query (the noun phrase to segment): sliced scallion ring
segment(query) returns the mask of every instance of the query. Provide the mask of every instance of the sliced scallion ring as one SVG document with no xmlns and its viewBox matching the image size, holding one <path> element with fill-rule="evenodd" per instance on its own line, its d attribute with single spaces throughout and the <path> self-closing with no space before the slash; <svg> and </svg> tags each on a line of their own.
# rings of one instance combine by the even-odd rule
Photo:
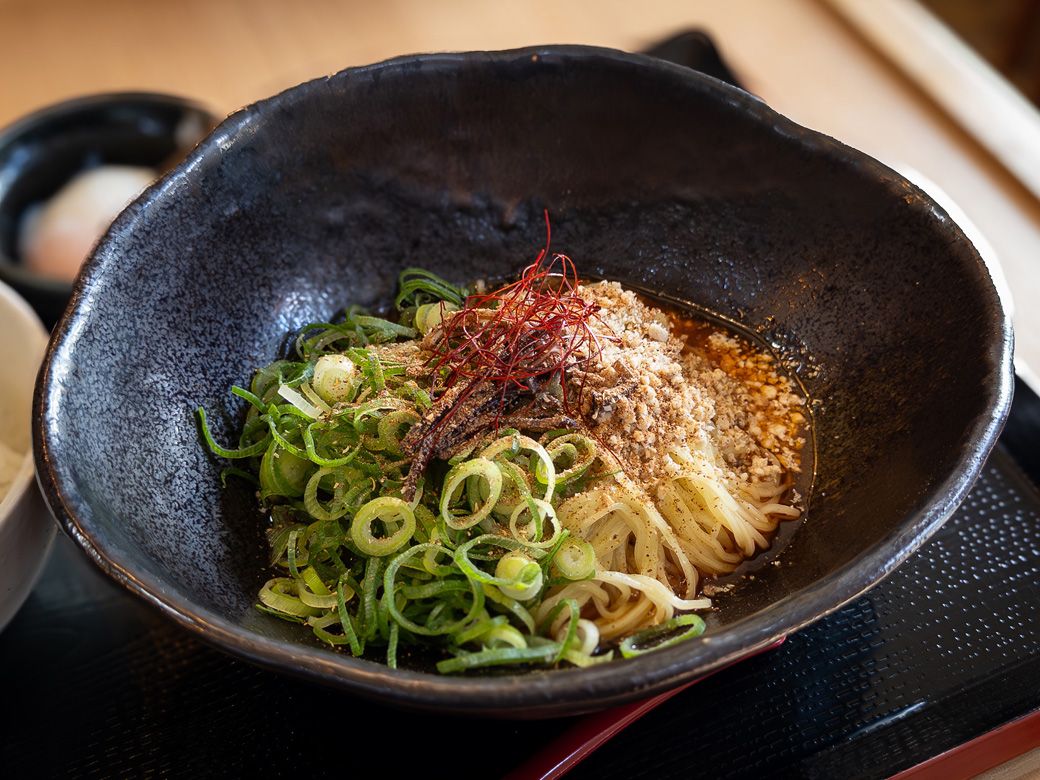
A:
<svg viewBox="0 0 1040 780">
<path fill-rule="evenodd" d="M 543 446 L 533 439 L 518 433 L 514 433 L 495 440 L 479 453 L 481 458 L 492 460 L 501 454 L 514 455 L 522 451 L 529 451 L 539 464 L 544 478 L 540 482 L 546 486 L 545 491 L 541 498 L 546 501 L 551 501 L 556 486 L 556 470 L 552 459 Z"/>
<path fill-rule="evenodd" d="M 324 610 L 306 605 L 299 599 L 299 589 L 297 583 L 291 578 L 282 577 L 269 580 L 261 589 L 259 596 L 260 603 L 277 612 L 298 617 L 308 617 L 320 615 Z"/>
<path fill-rule="evenodd" d="M 567 464 L 563 469 L 556 472 L 556 484 L 563 485 L 584 474 L 595 461 L 598 454 L 596 443 L 589 437 L 579 433 L 570 433 L 554 438 L 545 445 L 545 449 L 558 469 L 561 461 Z M 539 483 L 545 484 L 547 480 L 543 464 L 539 462 L 535 465 L 534 474 Z"/>
<path fill-rule="evenodd" d="M 694 614 L 687 614 L 675 617 L 660 624 L 636 633 L 623 640 L 619 647 L 622 656 L 626 658 L 633 658 L 648 652 L 673 646 L 703 633 L 705 629 L 705 624 L 702 618 Z M 687 630 L 677 631 L 683 627 Z"/>
<path fill-rule="evenodd" d="M 499 584 L 498 586 L 503 594 L 519 601 L 527 601 L 537 596 L 543 585 L 543 576 L 541 567 L 530 558 L 520 552 L 511 552 L 500 558 L 496 566 L 495 573 L 496 579 L 500 580 L 511 581 L 511 584 Z"/>
<path fill-rule="evenodd" d="M 357 367 L 353 361 L 345 355 L 337 354 L 330 354 L 320 356 L 315 364 L 312 386 L 315 392 L 330 404 L 349 401 L 356 391 L 355 378 Z"/>
<path fill-rule="evenodd" d="M 386 556 L 398 551 L 410 540 L 415 531 L 416 523 L 414 514 L 408 503 L 399 498 L 384 496 L 369 501 L 356 513 L 350 527 L 350 536 L 354 543 L 363 554 L 374 556 Z M 387 536 L 379 537 L 374 535 L 372 525 L 377 520 L 382 522 L 385 528 L 391 529 Z"/>
<path fill-rule="evenodd" d="M 586 541 L 570 535 L 558 549 L 552 563 L 560 575 L 567 579 L 576 581 L 588 579 L 594 574 L 596 566 L 596 559 L 595 552 L 591 544 Z"/>
<path fill-rule="evenodd" d="M 333 468 L 323 467 L 315 472 L 309 479 L 303 492 L 303 499 L 305 508 L 310 515 L 319 520 L 334 520 L 346 515 L 350 509 L 350 505 L 342 500 L 343 496 L 342 487 L 335 491 L 332 501 L 326 505 L 322 505 L 317 494 L 320 482 L 325 477 L 336 473 Z"/>
<path fill-rule="evenodd" d="M 280 496 L 295 498 L 303 496 L 315 467 L 308 460 L 301 458 L 282 448 L 275 442 L 271 442 L 261 462 L 259 477 L 261 489 L 261 497 Z"/>
<path fill-rule="evenodd" d="M 446 525 L 455 530 L 464 530 L 477 524 L 490 514 L 501 493 L 503 480 L 502 475 L 496 464 L 485 458 L 481 457 L 465 461 L 453 467 L 445 477 L 440 500 L 440 514 Z M 473 511 L 468 514 L 454 515 L 451 510 L 451 502 L 455 499 L 455 495 L 471 477 L 479 477 L 487 482 L 487 498 L 480 507 L 470 507 Z"/>
</svg>

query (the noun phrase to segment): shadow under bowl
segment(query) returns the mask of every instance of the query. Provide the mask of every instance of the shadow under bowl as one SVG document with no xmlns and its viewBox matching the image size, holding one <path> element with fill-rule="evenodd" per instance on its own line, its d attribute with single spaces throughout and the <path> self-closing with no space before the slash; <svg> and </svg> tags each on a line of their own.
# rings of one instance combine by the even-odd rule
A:
<svg viewBox="0 0 1040 780">
<path fill-rule="evenodd" d="M 178 162 L 217 122 L 217 118 L 200 105 L 181 97 L 152 93 L 109 93 L 74 98 L 41 109 L 0 130 L 0 279 L 12 286 L 31 304 L 49 329 L 53 326 L 66 306 L 72 290 L 72 282 L 44 277 L 29 270 L 20 261 L 18 250 L 20 224 L 32 206 L 46 201 L 78 172 L 104 163 L 156 168 L 158 177 Z"/>
<path fill-rule="evenodd" d="M 46 497 L 59 521 L 103 570 L 197 635 L 246 659 L 398 705 L 504 716 L 561 716 L 644 697 L 719 668 L 837 609 L 891 572 L 947 518 L 973 483 L 1005 420 L 1011 398 L 1011 330 L 986 269 L 961 230 L 920 190 L 875 160 L 780 116 L 749 94 L 697 73 L 647 57 L 588 47 L 553 46 L 504 52 L 412 56 L 347 71 L 297 87 L 231 115 L 184 163 L 121 214 L 88 263 L 51 345 L 35 398 L 36 457 Z M 309 632 L 255 610 L 257 589 L 268 576 L 262 521 L 252 491 L 238 483 L 220 488 L 220 464 L 202 446 L 192 411 L 228 409 L 228 389 L 280 354 L 287 333 L 351 304 L 388 302 L 400 269 L 419 264 L 458 282 L 513 275 L 528 262 L 544 237 L 543 208 L 552 212 L 554 248 L 571 256 L 584 273 L 666 293 L 731 319 L 774 344 L 813 398 L 818 471 L 808 519 L 755 575 L 717 597 L 706 635 L 675 647 L 586 669 L 448 677 L 356 659 L 319 645 Z M 213 420 L 218 439 L 231 440 L 243 409 Z"/>
</svg>

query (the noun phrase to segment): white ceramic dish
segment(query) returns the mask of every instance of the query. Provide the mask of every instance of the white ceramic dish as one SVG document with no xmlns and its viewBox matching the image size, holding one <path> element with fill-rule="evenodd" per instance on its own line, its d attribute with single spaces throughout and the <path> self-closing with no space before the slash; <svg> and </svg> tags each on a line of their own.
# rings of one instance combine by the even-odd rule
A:
<svg viewBox="0 0 1040 780">
<path fill-rule="evenodd" d="M 6 446 L 23 455 L 20 468 L 7 493 L 0 502 L 0 631 L 6 626 L 25 600 L 39 575 L 54 538 L 56 526 L 46 510 L 34 478 L 31 438 L 31 414 L 34 383 L 48 340 L 47 332 L 36 315 L 25 301 L 7 285 L 0 283 L 0 439 Z"/>
</svg>

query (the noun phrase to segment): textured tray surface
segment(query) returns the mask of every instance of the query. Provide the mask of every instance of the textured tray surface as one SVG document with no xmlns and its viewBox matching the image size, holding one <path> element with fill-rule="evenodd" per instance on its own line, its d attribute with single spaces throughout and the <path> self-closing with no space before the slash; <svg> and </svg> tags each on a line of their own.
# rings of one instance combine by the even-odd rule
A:
<svg viewBox="0 0 1040 780">
<path fill-rule="evenodd" d="M 1040 496 L 1004 450 L 997 450 L 966 504 L 919 553 L 864 597 L 787 641 L 780 649 L 745 662 L 691 688 L 628 729 L 572 772 L 572 777 L 759 777 L 771 773 L 813 777 L 885 777 L 1040 706 Z M 345 767 L 418 767 L 417 761 L 457 777 L 492 777 L 509 770 L 571 724 L 565 720 L 522 723 L 465 720 L 399 713 L 251 667 L 205 647 L 99 576 L 66 539 L 61 539 L 40 585 L 0 641 L 0 715 L 5 723 L 0 760 L 15 776 L 212 775 L 226 774 L 341 776 Z M 413 758 L 390 757 L 373 748 L 404 739 Z M 453 757 L 452 749 L 464 745 L 464 757 Z"/>
<path fill-rule="evenodd" d="M 690 776 L 748 778 L 777 774 L 811 777 L 882 777 L 918 763 L 1040 706 L 1040 557 L 1040 496 L 1003 449 L 997 451 L 966 503 L 932 540 L 887 580 L 846 608 L 791 638 L 778 650 L 745 662 L 699 684 L 655 710 L 573 771 L 574 778 Z"/>
</svg>

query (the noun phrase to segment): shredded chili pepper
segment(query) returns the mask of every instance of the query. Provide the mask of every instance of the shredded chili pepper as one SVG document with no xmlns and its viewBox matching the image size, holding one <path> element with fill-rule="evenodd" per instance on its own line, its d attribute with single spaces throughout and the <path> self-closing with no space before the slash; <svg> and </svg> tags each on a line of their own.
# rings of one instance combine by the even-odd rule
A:
<svg viewBox="0 0 1040 780">
<path fill-rule="evenodd" d="M 546 210 L 546 243 L 533 262 L 524 269 L 518 280 L 489 293 L 468 296 L 463 309 L 445 320 L 433 347 L 434 355 L 430 366 L 441 373 L 444 389 L 462 382 L 470 383 L 460 400 L 468 396 L 477 385 L 487 381 L 500 385 L 503 402 L 509 387 L 532 390 L 535 382 L 544 384 L 558 378 L 562 394 L 563 407 L 570 415 L 579 408 L 584 385 L 584 373 L 577 386 L 576 398 L 570 398 L 568 378 L 570 372 L 596 359 L 601 352 L 600 335 L 589 326 L 599 307 L 581 297 L 577 291 L 579 279 L 574 262 L 566 254 L 550 253 L 551 233 L 549 216 Z"/>
</svg>

